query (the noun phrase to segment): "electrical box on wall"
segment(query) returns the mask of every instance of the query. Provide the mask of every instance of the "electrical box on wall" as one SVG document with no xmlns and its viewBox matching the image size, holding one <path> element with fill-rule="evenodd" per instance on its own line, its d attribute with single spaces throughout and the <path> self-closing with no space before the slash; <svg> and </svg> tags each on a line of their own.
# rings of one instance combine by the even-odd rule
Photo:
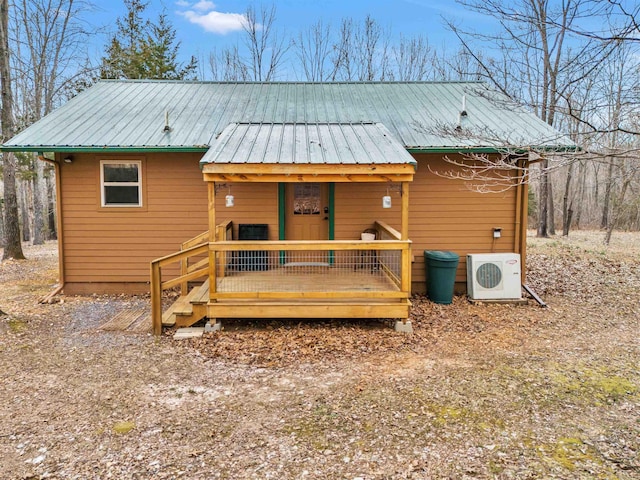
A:
<svg viewBox="0 0 640 480">
<path fill-rule="evenodd" d="M 493 238 L 497 238 L 496 239 L 501 237 L 501 232 L 502 228 L 498 227 L 494 227 L 493 230 Z"/>
</svg>

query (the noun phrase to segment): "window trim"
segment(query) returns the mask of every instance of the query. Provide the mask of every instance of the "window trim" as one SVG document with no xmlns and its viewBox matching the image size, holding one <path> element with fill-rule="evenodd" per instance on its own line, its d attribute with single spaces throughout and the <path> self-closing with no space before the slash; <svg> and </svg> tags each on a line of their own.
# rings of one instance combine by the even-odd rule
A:
<svg viewBox="0 0 640 480">
<path fill-rule="evenodd" d="M 122 159 L 111 159 L 107 160 L 100 160 L 100 204 L 101 208 L 140 208 L 144 206 L 143 197 L 143 164 L 142 160 Z M 138 168 L 138 182 L 105 182 L 104 177 L 104 166 L 112 164 L 135 164 Z M 105 186 L 138 186 L 138 204 L 107 204 L 105 196 Z"/>
</svg>

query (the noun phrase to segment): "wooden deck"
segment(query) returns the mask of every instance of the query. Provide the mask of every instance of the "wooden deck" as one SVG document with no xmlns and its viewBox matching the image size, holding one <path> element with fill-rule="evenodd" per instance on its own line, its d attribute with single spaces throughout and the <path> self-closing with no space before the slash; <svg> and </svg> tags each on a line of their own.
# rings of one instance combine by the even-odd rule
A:
<svg viewBox="0 0 640 480">
<path fill-rule="evenodd" d="M 399 240 L 400 233 L 380 222 L 375 222 L 381 240 L 293 241 L 228 241 L 231 222 L 218 228 L 217 240 L 203 243 L 205 234 L 185 243 L 182 251 L 151 261 L 151 292 L 154 333 L 161 334 L 163 324 L 187 327 L 204 318 L 385 318 L 405 319 L 409 317 L 411 274 L 411 240 Z M 161 291 L 180 285 L 182 295 L 166 312 L 162 312 Z M 162 268 L 177 263 L 181 263 L 180 276 L 163 281 Z M 189 282 L 206 280 L 201 286 L 187 292 Z"/>
</svg>

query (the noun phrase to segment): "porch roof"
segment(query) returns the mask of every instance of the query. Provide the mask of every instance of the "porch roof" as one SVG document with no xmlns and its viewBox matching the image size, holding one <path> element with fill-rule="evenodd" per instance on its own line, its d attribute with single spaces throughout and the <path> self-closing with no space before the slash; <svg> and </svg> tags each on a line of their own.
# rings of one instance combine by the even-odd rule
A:
<svg viewBox="0 0 640 480">
<path fill-rule="evenodd" d="M 232 123 L 228 125 L 200 161 L 201 165 L 212 164 L 279 164 L 292 165 L 296 164 L 315 165 L 409 165 L 417 166 L 417 162 L 382 123 Z"/>
</svg>

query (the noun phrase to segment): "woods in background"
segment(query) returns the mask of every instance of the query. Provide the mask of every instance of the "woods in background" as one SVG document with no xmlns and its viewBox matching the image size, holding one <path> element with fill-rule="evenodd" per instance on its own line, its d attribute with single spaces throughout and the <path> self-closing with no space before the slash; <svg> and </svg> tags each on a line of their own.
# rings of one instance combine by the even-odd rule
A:
<svg viewBox="0 0 640 480">
<path fill-rule="evenodd" d="M 8 139 L 101 78 L 196 79 L 230 81 L 423 81 L 482 80 L 503 92 L 567 135 L 583 150 L 579 153 L 544 154 L 523 180 L 531 182 L 530 209 L 532 224 L 541 236 L 554 234 L 557 226 L 567 236 L 572 228 L 603 228 L 608 242 L 614 229 L 640 229 L 640 83 L 640 7 L 633 2 L 586 0 L 457 0 L 458 5 L 492 20 L 492 32 L 449 19 L 445 23 L 459 41 L 456 46 L 432 47 L 427 34 L 394 39 L 386 25 L 368 15 L 361 19 L 344 18 L 336 25 L 319 18 L 299 32 L 288 33 L 278 25 L 276 5 L 250 6 L 245 13 L 240 42 L 235 47 L 219 49 L 213 44 L 205 62 L 192 56 L 186 63 L 180 63 L 180 42 L 165 10 L 152 20 L 147 15 L 147 3 L 140 0 L 124 0 L 126 14 L 119 18 L 100 58 L 90 58 L 91 30 L 84 22 L 85 14 L 93 7 L 90 2 L 67 0 L 0 0 L 0 73 L 2 77 L 2 140 Z M 50 165 L 37 159 L 35 153 L 4 154 L 0 176 L 0 238 L 4 239 L 4 258 L 21 258 L 20 240 L 38 244 L 55 236 L 55 179 Z"/>
</svg>

